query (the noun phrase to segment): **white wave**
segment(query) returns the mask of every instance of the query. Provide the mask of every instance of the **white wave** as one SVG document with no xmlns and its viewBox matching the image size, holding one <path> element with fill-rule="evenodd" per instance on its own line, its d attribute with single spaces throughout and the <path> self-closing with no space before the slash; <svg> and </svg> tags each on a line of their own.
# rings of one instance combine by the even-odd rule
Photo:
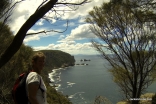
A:
<svg viewBox="0 0 156 104">
<path fill-rule="evenodd" d="M 61 74 L 60 69 L 53 69 L 51 73 L 49 73 L 49 76 L 48 76 L 50 80 L 50 82 L 54 82 L 52 83 L 56 82 L 60 82 L 61 81 L 60 76 Z"/>
<path fill-rule="evenodd" d="M 52 78 L 50 78 L 50 82 L 54 82 L 56 81 Z"/>
<path fill-rule="evenodd" d="M 73 98 L 74 96 L 75 95 L 72 95 L 68 96 L 68 98 Z"/>
<path fill-rule="evenodd" d="M 68 98 L 73 98 L 77 96 L 77 95 L 80 96 L 81 96 L 82 93 L 86 93 L 84 92 L 78 92 L 74 94 L 69 96 Z"/>
<path fill-rule="evenodd" d="M 64 68 L 62 68 L 57 69 L 60 70 Z"/>
<path fill-rule="evenodd" d="M 60 89 L 61 85 L 62 84 L 54 84 L 55 89 L 58 90 Z"/>
<path fill-rule="evenodd" d="M 73 85 L 77 83 L 67 82 L 68 85 Z"/>
<path fill-rule="evenodd" d="M 66 87 L 71 87 L 75 84 L 77 83 L 67 82 L 67 84 L 68 86 Z"/>
</svg>

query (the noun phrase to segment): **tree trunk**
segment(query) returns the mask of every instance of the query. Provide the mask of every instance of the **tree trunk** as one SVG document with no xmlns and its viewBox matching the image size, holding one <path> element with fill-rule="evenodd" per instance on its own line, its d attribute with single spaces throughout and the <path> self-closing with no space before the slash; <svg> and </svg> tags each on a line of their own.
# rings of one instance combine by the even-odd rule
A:
<svg viewBox="0 0 156 104">
<path fill-rule="evenodd" d="M 132 100 L 131 104 L 139 104 L 139 100 Z"/>
<path fill-rule="evenodd" d="M 52 9 L 50 8 L 54 8 L 52 7 L 56 4 L 57 0 L 51 0 L 48 2 L 34 13 L 34 14 L 29 17 L 29 18 L 23 25 L 17 33 L 15 37 L 14 38 L 14 39 L 10 45 L 2 55 L 0 59 L 0 68 L 8 62 L 11 58 L 18 50 L 22 44 L 28 30 L 40 19 L 50 10 Z"/>
</svg>

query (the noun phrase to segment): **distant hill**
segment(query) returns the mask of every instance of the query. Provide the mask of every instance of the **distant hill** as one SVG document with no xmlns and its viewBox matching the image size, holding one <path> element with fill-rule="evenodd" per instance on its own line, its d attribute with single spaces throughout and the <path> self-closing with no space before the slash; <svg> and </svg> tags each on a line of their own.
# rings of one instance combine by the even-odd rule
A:
<svg viewBox="0 0 156 104">
<path fill-rule="evenodd" d="M 56 50 L 41 50 L 41 52 L 42 52 L 46 55 L 45 66 L 47 68 L 56 68 L 63 67 L 72 66 L 76 63 L 75 62 L 74 56 L 72 56 L 68 53 L 62 51 Z"/>
</svg>

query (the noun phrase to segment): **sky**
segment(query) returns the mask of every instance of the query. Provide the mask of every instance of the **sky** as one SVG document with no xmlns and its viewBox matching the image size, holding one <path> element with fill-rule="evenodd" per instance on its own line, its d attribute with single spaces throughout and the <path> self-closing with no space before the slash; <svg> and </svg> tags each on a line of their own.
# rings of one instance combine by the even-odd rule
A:
<svg viewBox="0 0 156 104">
<path fill-rule="evenodd" d="M 89 24 L 85 22 L 85 18 L 87 17 L 89 11 L 93 10 L 94 5 L 95 6 L 100 6 L 104 2 L 109 2 L 109 0 L 91 0 L 91 2 L 83 5 L 81 6 L 76 6 L 76 10 L 75 11 L 68 11 L 72 9 L 68 8 L 70 7 L 61 6 L 53 8 L 58 11 L 57 12 L 57 16 L 59 17 L 59 20 L 53 19 L 50 20 L 52 21 L 46 21 L 45 19 L 41 19 L 27 32 L 30 33 L 34 33 L 42 31 L 53 30 L 58 31 L 63 33 L 53 32 L 43 33 L 35 35 L 26 36 L 23 43 L 31 47 L 35 50 L 60 50 L 68 53 L 72 55 L 77 55 L 82 54 L 87 55 L 91 55 L 100 54 L 92 47 L 91 40 L 91 39 L 96 38 L 89 28 Z M 9 24 L 14 34 L 16 34 L 25 21 L 34 13 L 37 8 L 42 2 L 44 0 L 26 0 L 17 4 L 15 8 L 11 17 L 11 21 Z M 46 14 L 46 16 L 51 17 L 56 17 L 56 14 L 54 12 L 50 12 Z M 58 0 L 58 2 L 65 1 L 74 2 L 81 1 L 83 0 Z M 64 12 L 61 12 L 61 10 L 69 10 Z M 18 1 L 20 0 L 16 0 L 14 1 Z M 68 23 L 68 27 L 67 29 L 67 25 Z"/>
</svg>

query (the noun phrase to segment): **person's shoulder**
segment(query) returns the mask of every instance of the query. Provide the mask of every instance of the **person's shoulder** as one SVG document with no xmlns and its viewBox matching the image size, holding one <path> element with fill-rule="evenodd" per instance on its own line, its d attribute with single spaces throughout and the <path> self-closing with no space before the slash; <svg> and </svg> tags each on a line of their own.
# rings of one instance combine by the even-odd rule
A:
<svg viewBox="0 0 156 104">
<path fill-rule="evenodd" d="M 40 79 L 41 76 L 36 72 L 30 72 L 27 77 L 30 78 L 36 77 Z"/>
<path fill-rule="evenodd" d="M 39 73 L 31 71 L 29 74 L 39 75 L 37 74 Z"/>
<path fill-rule="evenodd" d="M 27 82 L 30 83 L 35 82 L 39 82 L 40 78 L 40 77 L 37 72 L 30 72 L 27 77 Z"/>
<path fill-rule="evenodd" d="M 30 76 L 38 76 L 37 72 L 31 72 L 27 75 Z"/>
</svg>

